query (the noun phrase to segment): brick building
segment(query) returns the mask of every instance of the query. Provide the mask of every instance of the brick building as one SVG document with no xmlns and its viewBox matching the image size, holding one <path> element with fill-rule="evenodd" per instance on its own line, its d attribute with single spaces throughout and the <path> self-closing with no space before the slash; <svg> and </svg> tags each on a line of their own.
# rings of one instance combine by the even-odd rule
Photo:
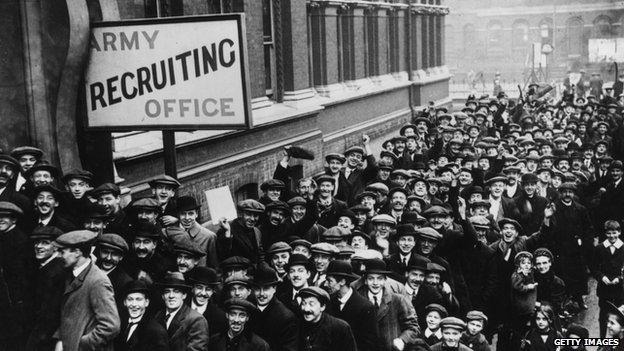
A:
<svg viewBox="0 0 624 351">
<path fill-rule="evenodd" d="M 496 71 L 501 71 L 503 80 L 520 80 L 531 58 L 530 52 L 532 43 L 549 43 L 554 49 L 545 61 L 551 78 L 560 78 L 570 69 L 577 72 L 582 68 L 594 72 L 601 72 L 605 80 L 613 80 L 612 64 L 590 56 L 590 46 L 598 39 L 614 40 L 618 38 L 624 38 L 624 28 L 622 24 L 624 13 L 623 1 L 609 0 L 597 0 L 593 1 L 577 0 L 449 0 L 448 4 L 453 10 L 446 20 L 446 46 L 447 64 L 457 82 L 464 80 L 468 71 L 483 71 L 487 82 L 491 82 Z"/>
<path fill-rule="evenodd" d="M 176 132 L 178 174 L 183 184 L 181 193 L 203 194 L 203 190 L 228 185 L 235 200 L 256 195 L 260 181 L 270 178 L 284 146 L 291 144 L 304 146 L 315 152 L 317 159 L 296 164 L 298 175 L 322 172 L 324 153 L 344 151 L 345 147 L 360 142 L 363 132 L 378 140 L 396 132 L 399 126 L 409 120 L 413 112 L 433 100 L 437 105 L 450 103 L 448 92 L 449 75 L 444 58 L 444 18 L 449 11 L 439 0 L 399 1 L 309 0 L 58 0 L 23 1 L 0 3 L 0 53 L 3 63 L 0 67 L 0 108 L 2 129 L 13 133 L 0 133 L 0 147 L 7 150 L 16 145 L 33 144 L 48 151 L 50 160 L 66 170 L 81 166 L 104 175 L 102 180 L 112 176 L 110 162 L 114 162 L 119 180 L 134 193 L 146 191 L 149 178 L 163 172 L 162 134 L 158 132 L 97 133 L 84 131 L 81 122 L 84 111 L 84 97 L 80 87 L 88 52 L 89 22 L 172 16 L 240 12 L 245 12 L 254 128 L 243 131 L 200 131 Z"/>
</svg>

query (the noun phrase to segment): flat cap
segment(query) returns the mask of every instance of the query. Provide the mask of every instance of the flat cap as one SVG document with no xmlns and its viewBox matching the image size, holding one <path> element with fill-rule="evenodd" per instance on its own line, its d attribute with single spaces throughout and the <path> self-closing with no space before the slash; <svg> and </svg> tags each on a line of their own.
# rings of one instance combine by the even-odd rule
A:
<svg viewBox="0 0 624 351">
<path fill-rule="evenodd" d="M 96 242 L 96 246 L 101 247 L 106 247 L 114 249 L 120 251 L 125 255 L 128 251 L 129 247 L 127 243 L 120 235 L 112 233 L 103 233 L 97 238 Z"/>
<path fill-rule="evenodd" d="M 424 228 L 420 228 L 416 229 L 417 234 L 418 232 L 419 238 L 423 238 L 433 240 L 440 240 L 444 237 L 438 231 L 432 228 L 428 227 L 422 227 Z"/>
<path fill-rule="evenodd" d="M 293 249 L 297 246 L 301 246 L 305 247 L 309 250 L 311 249 L 312 243 L 307 240 L 303 239 L 296 239 L 290 242 L 290 245 Z"/>
<path fill-rule="evenodd" d="M 541 257 L 548 257 L 552 263 L 554 257 L 552 253 L 549 249 L 545 248 L 539 248 L 534 251 L 533 256 L 534 258 Z"/>
<path fill-rule="evenodd" d="M 158 185 L 164 185 L 172 187 L 175 189 L 179 188 L 181 184 L 178 180 L 168 175 L 163 174 L 154 178 L 148 182 L 148 184 L 151 188 L 155 188 Z"/>
<path fill-rule="evenodd" d="M 139 209 L 154 210 L 160 213 L 161 209 L 159 202 L 155 199 L 151 197 L 145 197 L 147 198 L 143 198 L 139 199 L 131 204 L 131 208 L 135 209 Z"/>
<path fill-rule="evenodd" d="M 444 318 L 447 316 L 448 316 L 448 312 L 446 308 L 441 305 L 436 303 L 434 303 L 427 305 L 425 308 L 425 314 L 427 314 L 432 311 L 437 311 L 443 319 Z"/>
<path fill-rule="evenodd" d="M 273 201 L 265 206 L 265 213 L 269 213 L 271 211 L 275 210 L 279 210 L 283 211 L 288 214 L 289 213 L 290 213 L 291 208 L 285 202 L 281 201 L 277 200 L 279 201 Z"/>
<path fill-rule="evenodd" d="M 477 228 L 489 228 L 490 226 L 490 221 L 487 217 L 483 216 L 476 215 L 471 217 L 470 216 L 469 220 L 472 225 Z"/>
<path fill-rule="evenodd" d="M 289 156 L 296 158 L 310 160 L 314 160 L 315 158 L 314 153 L 311 151 L 302 147 L 296 146 L 292 146 L 290 147 L 286 147 L 286 150 Z"/>
<path fill-rule="evenodd" d="M 440 321 L 440 325 L 442 329 L 449 328 L 454 329 L 460 331 L 464 331 L 466 328 L 466 323 L 460 319 L 456 317 L 445 317 L 447 318 L 444 318 Z"/>
<path fill-rule="evenodd" d="M 483 312 L 476 310 L 471 310 L 473 311 L 469 311 L 466 316 L 466 320 L 480 320 L 484 322 L 482 323 L 487 323 L 488 319 L 488 318 Z"/>
<path fill-rule="evenodd" d="M 287 203 L 290 207 L 291 208 L 297 205 L 304 206 L 306 206 L 307 202 L 304 198 L 300 196 L 296 196 L 287 201 Z"/>
<path fill-rule="evenodd" d="M 248 259 L 244 257 L 240 256 L 232 256 L 225 259 L 220 263 L 220 268 L 221 266 L 222 270 L 226 270 L 236 268 L 241 268 L 246 269 L 250 267 L 251 267 L 251 261 Z"/>
<path fill-rule="evenodd" d="M 337 255 L 339 252 L 338 248 L 334 245 L 329 243 L 323 242 L 319 243 L 316 243 L 311 245 L 311 250 L 313 253 L 317 253 L 324 254 L 332 256 Z"/>
<path fill-rule="evenodd" d="M 337 180 L 333 177 L 329 175 L 321 175 L 315 179 L 316 183 L 320 186 L 320 184 L 324 182 L 328 182 L 332 184 L 333 185 L 335 185 L 336 181 Z"/>
<path fill-rule="evenodd" d="M 48 239 L 52 239 L 54 240 L 64 233 L 63 231 L 56 227 L 52 226 L 39 226 L 34 228 L 30 236 L 30 240 Z"/>
<path fill-rule="evenodd" d="M 359 153 L 363 156 L 367 155 L 363 147 L 359 146 L 350 146 L 344 153 L 345 157 L 346 156 L 352 153 Z"/>
<path fill-rule="evenodd" d="M 359 250 L 350 258 L 353 260 L 357 260 L 368 261 L 374 259 L 382 259 L 383 257 L 380 251 L 372 249 L 366 249 L 364 250 Z"/>
<path fill-rule="evenodd" d="M 80 179 L 85 181 L 89 183 L 92 182 L 93 178 L 93 174 L 90 172 L 85 170 L 77 169 L 73 169 L 63 175 L 62 179 L 63 183 L 68 183 L 70 180 L 75 179 Z"/>
<path fill-rule="evenodd" d="M 0 154 L 0 164 L 6 164 L 11 166 L 17 169 L 19 168 L 19 164 L 17 160 L 14 158 L 8 155 L 4 154 Z"/>
<path fill-rule="evenodd" d="M 266 191 L 269 189 L 284 189 L 285 185 L 283 181 L 276 179 L 269 179 L 261 184 L 260 188 L 262 191 Z"/>
<path fill-rule="evenodd" d="M 379 214 L 373 217 L 372 216 L 371 222 L 374 223 L 384 223 L 388 224 L 392 226 L 396 226 L 396 219 L 393 217 L 389 215 L 385 214 Z"/>
<path fill-rule="evenodd" d="M 366 191 L 366 190 L 356 196 L 356 201 L 359 202 L 365 197 L 370 197 L 376 200 L 377 198 L 377 194 L 371 191 Z"/>
<path fill-rule="evenodd" d="M 343 240 L 351 234 L 350 231 L 342 227 L 336 226 L 332 226 L 334 227 L 329 228 L 324 232 L 321 235 L 321 239 L 329 243 L 330 242 L 334 242 Z M 314 250 L 315 245 L 319 245 L 320 244 L 316 244 L 312 245 L 313 252 Z"/>
<path fill-rule="evenodd" d="M 577 187 L 575 183 L 573 182 L 564 182 L 559 186 L 558 190 L 560 193 L 566 190 L 576 191 L 577 189 Z"/>
<path fill-rule="evenodd" d="M 61 235 L 56 239 L 56 243 L 61 247 L 67 247 L 71 248 L 89 244 L 94 242 L 99 234 L 88 230 L 77 230 L 75 231 L 71 231 L 67 233 Z"/>
<path fill-rule="evenodd" d="M 20 146 L 15 148 L 11 151 L 10 155 L 16 159 L 18 159 L 22 156 L 25 155 L 31 155 L 36 156 L 34 157 L 38 159 L 43 156 L 43 152 L 41 149 L 31 146 Z"/>
<path fill-rule="evenodd" d="M 15 204 L 12 202 L 4 201 L 0 201 L 0 213 L 16 215 L 21 215 L 23 214 L 23 210 Z"/>
<path fill-rule="evenodd" d="M 326 163 L 327 162 L 329 163 L 332 159 L 337 160 L 341 163 L 344 163 L 346 160 L 345 156 L 339 153 L 330 153 L 325 156 Z"/>
<path fill-rule="evenodd" d="M 436 273 L 441 274 L 445 272 L 446 272 L 446 268 L 439 264 L 433 262 L 429 262 L 428 264 L 427 262 L 427 269 L 428 273 Z"/>
<path fill-rule="evenodd" d="M 91 189 L 91 194 L 93 197 L 97 197 L 104 194 L 109 194 L 109 193 L 115 196 L 119 196 L 120 194 L 120 189 L 116 184 L 110 183 L 105 183 L 101 185 L 92 190 Z"/>
<path fill-rule="evenodd" d="M 238 202 L 237 207 L 239 211 L 242 211 L 258 213 L 263 213 L 266 207 L 259 202 L 255 200 L 251 199 L 247 199 Z"/>
<path fill-rule="evenodd" d="M 526 173 L 521 176 L 521 183 L 524 184 L 534 184 L 538 182 L 538 177 L 533 173 Z"/>
<path fill-rule="evenodd" d="M 365 190 L 368 191 L 379 192 L 386 195 L 388 194 L 389 190 L 388 186 L 383 183 L 379 182 L 375 183 L 373 183 L 367 186 L 366 186 Z"/>
<path fill-rule="evenodd" d="M 496 175 L 486 180 L 485 184 L 487 185 L 491 185 L 497 182 L 501 182 L 506 183 L 508 182 L 507 176 L 506 178 L 504 175 Z"/>
<path fill-rule="evenodd" d="M 323 289 L 319 287 L 314 286 L 310 287 L 302 288 L 297 295 L 302 298 L 310 297 L 314 297 L 318 299 L 320 303 L 324 305 L 328 303 L 330 298 L 329 294 Z"/>
<path fill-rule="evenodd" d="M 422 213 L 424 217 L 447 216 L 450 215 L 450 211 L 444 207 L 439 205 L 435 205 L 428 208 Z"/>
<path fill-rule="evenodd" d="M 292 252 L 292 248 L 288 243 L 281 241 L 272 244 L 266 252 L 267 254 L 271 255 L 276 253 L 285 252 Z"/>
<path fill-rule="evenodd" d="M 519 222 L 513 219 L 509 218 L 504 218 L 498 221 L 498 225 L 501 229 L 505 224 L 511 224 L 515 227 L 518 232 L 521 232 L 523 228 L 522 227 L 519 223 Z"/>
<path fill-rule="evenodd" d="M 251 287 L 252 285 L 252 279 L 248 276 L 245 274 L 240 273 L 236 273 L 231 275 L 226 278 L 224 282 L 224 286 L 229 286 L 235 284 L 246 285 L 244 286 Z"/>
<path fill-rule="evenodd" d="M 225 301 L 224 307 L 227 311 L 231 310 L 242 310 L 248 313 L 252 313 L 252 312 L 257 310 L 256 306 L 250 302 L 246 300 L 238 298 L 232 298 Z"/>
<path fill-rule="evenodd" d="M 175 241 L 173 245 L 174 252 L 179 253 L 185 253 L 190 255 L 194 257 L 202 257 L 206 255 L 206 252 L 203 252 L 200 247 L 194 243 L 189 239 L 185 238 L 180 240 Z"/>
</svg>

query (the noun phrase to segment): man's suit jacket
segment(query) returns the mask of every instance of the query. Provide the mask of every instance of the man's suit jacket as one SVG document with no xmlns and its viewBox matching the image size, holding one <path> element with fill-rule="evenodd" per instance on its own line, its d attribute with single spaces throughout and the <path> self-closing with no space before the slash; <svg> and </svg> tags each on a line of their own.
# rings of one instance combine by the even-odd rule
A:
<svg viewBox="0 0 624 351">
<path fill-rule="evenodd" d="M 278 286 L 277 291 L 275 295 L 283 304 L 283 305 L 289 309 L 297 316 L 301 316 L 301 311 L 299 306 L 296 300 L 296 296 L 293 296 L 293 286 L 289 280 L 286 280 L 279 285 Z"/>
<path fill-rule="evenodd" d="M 36 274 L 36 284 L 34 292 L 33 320 L 31 321 L 32 329 L 28 337 L 26 350 L 30 351 L 39 350 L 49 350 L 53 348 L 55 343 L 52 337 L 59 325 L 61 306 L 66 275 L 64 268 L 64 263 L 62 258 L 56 257 L 39 269 Z"/>
<path fill-rule="evenodd" d="M 378 350 L 391 351 L 393 348 L 392 343 L 395 338 L 399 338 L 407 345 L 415 343 L 420 331 L 415 310 L 408 298 L 401 294 L 393 293 L 384 288 L 382 300 L 376 314 L 376 319 L 381 340 Z M 367 299 L 367 287 L 363 286 L 358 292 Z"/>
<path fill-rule="evenodd" d="M 432 303 L 443 304 L 443 298 L 437 289 L 426 283 L 422 283 L 419 288 L 417 294 L 410 296 L 413 305 L 415 309 L 419 325 L 420 326 L 426 326 L 425 315 L 425 307 Z"/>
<path fill-rule="evenodd" d="M 51 219 L 45 227 L 55 227 L 59 229 L 64 232 L 68 232 L 77 229 L 76 225 L 59 214 L 59 211 L 55 211 Z M 35 216 L 32 222 L 32 228 L 40 226 L 39 221 L 38 212 L 35 212 Z"/>
<path fill-rule="evenodd" d="M 330 302 L 327 306 L 326 312 L 334 316 L 347 322 L 350 326 L 356 341 L 358 351 L 376 351 L 380 346 L 380 342 L 378 328 L 375 316 L 375 310 L 373 304 L 354 290 L 352 294 L 345 304 L 342 310 L 340 310 L 340 302 L 337 295 L 332 296 Z"/>
<path fill-rule="evenodd" d="M 164 327 L 155 320 L 144 315 L 129 339 L 127 338 L 129 330 L 128 325 L 128 319 L 126 319 L 122 322 L 121 327 L 122 332 L 118 336 L 115 341 L 115 351 L 169 351 L 168 334 Z"/>
<path fill-rule="evenodd" d="M 125 318 L 127 313 L 123 304 L 124 297 L 123 294 L 123 290 L 124 286 L 133 280 L 120 266 L 118 266 L 107 274 L 111 282 L 115 294 L 115 298 L 117 305 L 118 311 L 121 319 Z"/>
<path fill-rule="evenodd" d="M 602 196 L 600 202 L 600 214 L 602 219 L 601 223 L 609 219 L 621 221 L 624 217 L 624 179 L 622 179 L 616 187 L 614 180 L 611 180 L 606 187 L 606 192 Z"/>
<path fill-rule="evenodd" d="M 386 258 L 387 269 L 393 272 L 392 277 L 396 280 L 400 282 L 404 283 L 406 279 L 405 274 L 408 266 L 414 263 L 415 258 L 417 255 L 413 252 L 412 252 L 408 261 L 407 266 L 403 264 L 400 253 L 395 253 L 391 255 Z"/>
<path fill-rule="evenodd" d="M 268 343 L 272 351 L 297 351 L 298 331 L 297 320 L 295 314 L 280 301 L 274 297 L 263 311 L 259 311 L 254 312 L 248 326 L 250 330 Z"/>
<path fill-rule="evenodd" d="M 208 324 L 209 330 L 209 337 L 216 334 L 227 331 L 228 327 L 227 319 L 224 311 L 217 305 L 215 303 L 209 302 L 206 309 L 202 315 L 206 320 Z"/>
<path fill-rule="evenodd" d="M 208 345 L 209 335 L 208 325 L 206 319 L 197 312 L 185 304 L 183 304 L 179 311 L 175 315 L 168 328 L 166 328 L 165 313 L 162 309 L 156 314 L 155 319 L 168 331 L 170 351 L 205 351 Z"/>
<path fill-rule="evenodd" d="M 240 337 L 238 346 L 235 351 L 272 351 L 267 342 L 255 334 L 245 330 Z M 227 342 L 229 337 L 226 331 L 221 333 L 214 335 L 210 338 L 209 348 L 206 350 L 215 351 L 231 351 L 227 346 Z"/>
<path fill-rule="evenodd" d="M 120 321 L 114 298 L 113 287 L 108 277 L 92 262 L 75 278 L 70 274 L 72 280 L 67 280 L 64 292 L 64 300 L 61 310 L 61 320 L 59 329 L 55 336 L 62 341 L 64 351 L 99 350 L 113 350 L 113 341 L 120 330 Z"/>
</svg>

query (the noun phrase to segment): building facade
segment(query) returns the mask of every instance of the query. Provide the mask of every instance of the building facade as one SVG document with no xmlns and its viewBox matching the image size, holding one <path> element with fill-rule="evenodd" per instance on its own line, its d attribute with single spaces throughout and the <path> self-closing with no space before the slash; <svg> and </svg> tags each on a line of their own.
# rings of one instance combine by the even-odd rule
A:
<svg viewBox="0 0 624 351">
<path fill-rule="evenodd" d="M 496 71 L 500 71 L 502 81 L 520 81 L 532 66 L 532 43 L 549 44 L 553 51 L 545 56 L 543 70 L 549 80 L 553 78 L 559 79 L 569 70 L 577 72 L 581 69 L 602 74 L 605 81 L 613 80 L 612 59 L 607 54 L 596 57 L 595 53 L 601 50 L 596 47 L 615 45 L 618 39 L 624 38 L 624 6 L 622 1 L 608 0 L 585 1 L 581 0 L 505 0 L 501 1 L 487 0 L 449 0 L 448 4 L 453 10 L 446 20 L 446 47 L 447 63 L 454 76 L 454 81 L 460 82 L 465 80 L 469 71 L 483 71 L 486 81 L 491 82 Z M 621 56 L 616 61 L 624 61 Z M 535 67 L 539 70 L 539 62 Z M 619 55 L 624 54 L 624 49 Z"/>
<path fill-rule="evenodd" d="M 8 150 L 17 145 L 31 144 L 46 150 L 51 162 L 60 165 L 64 171 L 79 166 L 99 174 L 101 181 L 113 178 L 111 163 L 116 166 L 116 180 L 136 194 L 145 191 L 149 179 L 163 172 L 163 133 L 134 131 L 115 133 L 85 131 L 81 122 L 85 112 L 82 82 L 89 51 L 89 25 L 94 22 L 159 17 L 243 12 L 245 16 L 253 124 L 250 130 L 175 132 L 178 175 L 183 184 L 181 193 L 201 194 L 209 189 L 228 185 L 235 200 L 258 195 L 258 182 L 271 178 L 284 146 L 299 145 L 312 150 L 316 156 L 314 161 L 295 163 L 296 173 L 310 175 L 322 172 L 326 152 L 343 152 L 345 147 L 360 143 L 362 134 L 367 133 L 375 140 L 383 139 L 411 118 L 413 112 L 433 101 L 438 105 L 450 103 L 448 91 L 449 72 L 445 65 L 444 42 L 445 15 L 450 11 L 438 0 L 398 1 L 324 0 L 22 0 L 0 4 L 0 54 L 3 60 L 0 70 L 3 84 L 0 88 L 1 128 L 0 139 L 0 148 Z"/>
</svg>

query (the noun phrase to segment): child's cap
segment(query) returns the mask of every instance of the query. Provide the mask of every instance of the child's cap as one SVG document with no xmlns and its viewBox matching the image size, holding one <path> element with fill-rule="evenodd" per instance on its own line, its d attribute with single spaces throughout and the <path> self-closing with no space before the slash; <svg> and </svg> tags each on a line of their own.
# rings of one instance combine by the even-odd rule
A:
<svg viewBox="0 0 624 351">
<path fill-rule="evenodd" d="M 514 259 L 514 263 L 517 267 L 521 261 L 521 260 L 526 258 L 530 260 L 531 261 L 533 260 L 533 256 L 530 252 L 526 251 L 522 251 L 517 253 Z"/>
<path fill-rule="evenodd" d="M 432 311 L 437 311 L 443 319 L 444 318 L 449 315 L 446 309 L 446 308 L 439 304 L 434 303 L 427 305 L 425 308 L 425 315 L 426 315 Z"/>
<path fill-rule="evenodd" d="M 468 321 L 477 320 L 481 320 L 484 324 L 487 323 L 488 319 L 488 318 L 483 312 L 476 310 L 472 310 L 474 311 L 469 311 L 466 316 L 466 318 Z"/>
<path fill-rule="evenodd" d="M 460 331 L 460 332 L 465 330 L 466 328 L 466 323 L 460 319 L 455 317 L 447 317 L 443 319 L 442 319 L 440 323 L 442 329 L 449 328 L 454 329 Z"/>
</svg>

